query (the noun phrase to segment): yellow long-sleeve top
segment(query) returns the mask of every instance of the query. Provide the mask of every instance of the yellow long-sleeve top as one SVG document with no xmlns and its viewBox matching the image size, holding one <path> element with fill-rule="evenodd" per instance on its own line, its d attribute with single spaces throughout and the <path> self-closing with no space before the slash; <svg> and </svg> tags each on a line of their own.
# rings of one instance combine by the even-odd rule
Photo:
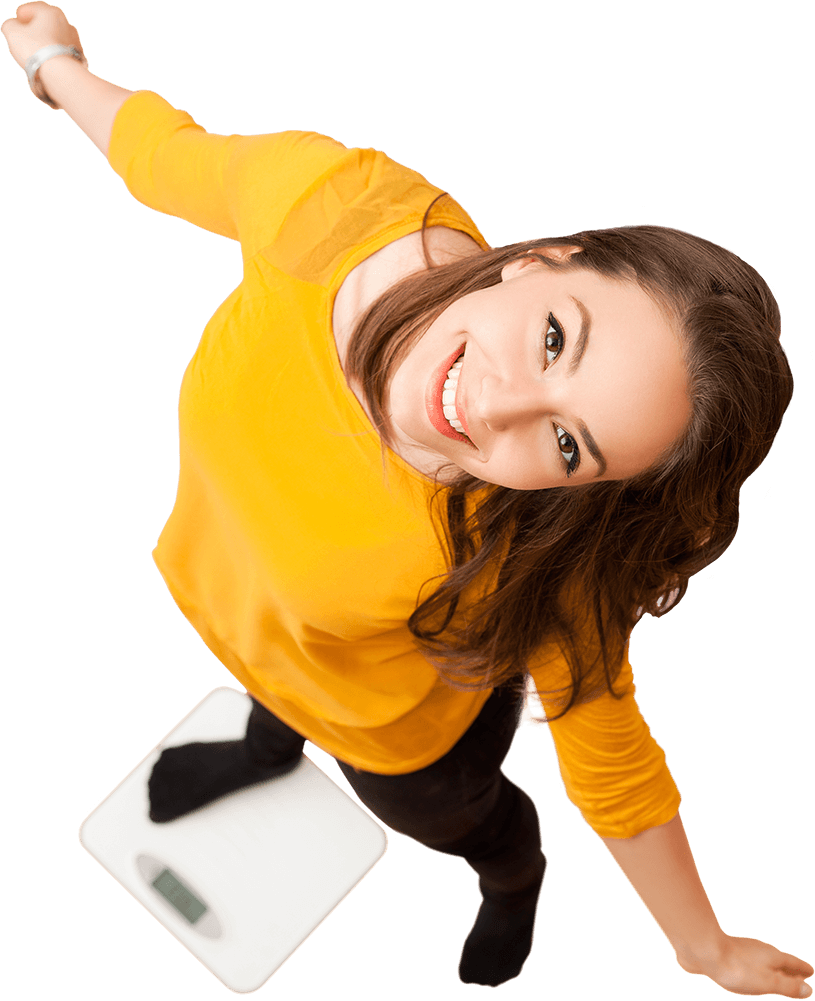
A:
<svg viewBox="0 0 815 1001">
<path fill-rule="evenodd" d="M 258 136 L 213 136 L 154 92 L 138 90 L 125 101 L 115 118 L 107 157 L 139 202 L 241 243 L 243 279 L 212 316 L 183 378 L 179 404 L 180 468 L 177 501 L 152 555 L 176 603 L 216 656 L 255 698 L 313 743 L 356 768 L 392 776 L 421 769 L 448 753 L 475 719 L 491 692 L 457 692 L 445 684 L 421 653 L 406 625 L 422 585 L 447 569 L 426 503 L 434 485 L 389 450 L 383 466 L 379 437 L 345 381 L 331 329 L 334 296 L 350 270 L 385 244 L 421 228 L 424 211 L 441 190 L 374 149 L 350 149 L 323 135 L 293 131 Z M 550 724 L 567 795 L 601 836 L 627 837 L 672 819 L 681 800 L 664 758 L 638 709 L 627 659 L 614 690 L 628 692 L 619 702 L 606 693 Z M 461 230 L 488 248 L 469 216 L 449 197 L 434 205 L 428 223 Z M 549 656 L 531 671 L 539 691 L 557 689 L 570 679 L 563 659 Z"/>
</svg>

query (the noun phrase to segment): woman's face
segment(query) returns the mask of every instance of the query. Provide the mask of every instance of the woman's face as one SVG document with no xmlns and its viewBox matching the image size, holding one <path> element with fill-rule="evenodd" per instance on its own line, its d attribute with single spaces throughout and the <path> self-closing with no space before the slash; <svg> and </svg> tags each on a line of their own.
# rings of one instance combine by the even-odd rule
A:
<svg viewBox="0 0 815 1001">
<path fill-rule="evenodd" d="M 530 257 L 505 265 L 498 285 L 466 295 L 449 306 L 414 345 L 396 369 L 389 388 L 388 402 L 396 452 L 419 471 L 431 475 L 448 462 L 487 482 L 518 489 L 541 489 L 625 478 L 643 471 L 681 434 L 691 414 L 679 337 L 659 307 L 639 286 L 606 278 L 590 270 L 556 271 Z M 543 248 L 538 252 L 556 257 L 567 256 L 577 248 Z M 448 380 L 448 372 L 459 359 L 461 364 Z"/>
</svg>

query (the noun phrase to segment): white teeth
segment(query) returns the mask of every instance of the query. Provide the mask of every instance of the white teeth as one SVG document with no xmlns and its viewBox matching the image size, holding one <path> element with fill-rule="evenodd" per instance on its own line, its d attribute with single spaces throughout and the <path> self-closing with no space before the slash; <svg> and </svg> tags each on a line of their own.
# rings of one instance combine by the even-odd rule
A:
<svg viewBox="0 0 815 1001">
<path fill-rule="evenodd" d="M 462 425 L 458 418 L 455 406 L 455 398 L 459 371 L 462 366 L 462 362 L 459 358 L 450 369 L 443 388 L 442 399 L 443 414 L 452 428 L 461 434 L 467 435 Z"/>
</svg>

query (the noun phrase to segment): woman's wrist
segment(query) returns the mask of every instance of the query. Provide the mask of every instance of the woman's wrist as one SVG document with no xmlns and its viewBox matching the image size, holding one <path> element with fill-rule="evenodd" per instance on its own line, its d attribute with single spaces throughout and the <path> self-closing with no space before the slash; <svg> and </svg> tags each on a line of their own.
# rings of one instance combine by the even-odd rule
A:
<svg viewBox="0 0 815 1001">
<path fill-rule="evenodd" d="M 89 72 L 87 67 L 70 55 L 66 53 L 51 57 L 42 64 L 36 73 L 48 97 L 61 108 L 63 107 L 58 95 L 67 87 L 71 86 L 72 71 L 68 67 L 73 66 L 85 73 Z"/>
<path fill-rule="evenodd" d="M 720 963 L 727 948 L 728 935 L 723 931 L 721 935 L 711 938 L 703 945 L 698 944 L 692 949 L 688 947 L 674 949 L 674 956 L 678 964 L 687 973 L 705 974 L 710 965 Z"/>
</svg>

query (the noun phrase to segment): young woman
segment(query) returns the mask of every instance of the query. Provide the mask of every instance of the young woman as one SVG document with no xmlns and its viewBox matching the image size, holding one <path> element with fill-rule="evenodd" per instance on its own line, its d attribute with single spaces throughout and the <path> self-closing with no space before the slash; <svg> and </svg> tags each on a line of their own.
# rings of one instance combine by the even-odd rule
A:
<svg viewBox="0 0 815 1001">
<path fill-rule="evenodd" d="M 420 176 L 372 150 L 352 150 L 315 133 L 213 136 L 153 92 L 122 90 L 88 73 L 77 33 L 58 7 L 27 3 L 1 29 L 37 95 L 66 111 L 101 150 L 137 200 L 240 242 L 245 277 L 212 318 L 185 375 L 181 395 L 181 467 L 177 501 L 153 555 L 181 611 L 254 699 L 245 739 L 166 749 L 150 778 L 151 819 L 164 824 L 225 794 L 295 767 L 307 738 L 333 755 L 362 802 L 387 825 L 438 851 L 464 858 L 478 874 L 483 901 L 458 966 L 463 982 L 497 985 L 519 974 L 529 951 L 545 865 L 534 803 L 501 773 L 530 679 L 542 697 L 569 795 L 617 860 L 674 947 L 680 965 L 736 993 L 808 997 L 812 965 L 756 940 L 729 936 L 720 928 L 701 884 L 680 819 L 678 789 L 636 706 L 626 644 L 639 617 L 675 608 L 691 576 L 722 554 L 736 533 L 740 487 L 766 456 L 793 391 L 774 298 L 758 274 L 732 253 L 686 233 L 657 227 L 602 230 L 490 249 L 463 208 Z"/>
</svg>

